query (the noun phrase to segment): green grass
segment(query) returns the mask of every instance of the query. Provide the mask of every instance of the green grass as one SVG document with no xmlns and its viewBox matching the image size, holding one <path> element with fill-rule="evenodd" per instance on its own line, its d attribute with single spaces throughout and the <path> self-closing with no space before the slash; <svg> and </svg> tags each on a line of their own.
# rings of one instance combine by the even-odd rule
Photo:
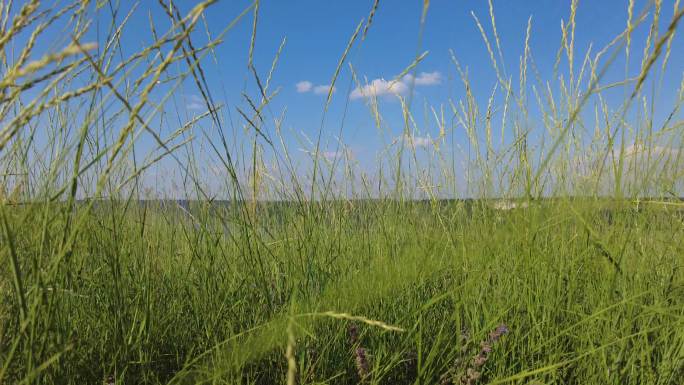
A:
<svg viewBox="0 0 684 385">
<path fill-rule="evenodd" d="M 12 56 L 3 51 L 0 122 L 0 383 L 298 384 L 682 384 L 684 370 L 684 204 L 675 197 L 681 189 L 684 86 L 678 86 L 678 99 L 663 107 L 672 117 L 655 128 L 654 111 L 660 76 L 668 70 L 669 43 L 684 9 L 676 8 L 673 20 L 652 20 L 661 3 L 631 11 L 628 25 L 653 30 L 646 47 L 630 47 L 629 29 L 600 55 L 574 59 L 574 14 L 581 11 L 573 1 L 558 58 L 567 64 L 567 72 L 555 74 L 550 88 L 535 77 L 528 43 L 517 80 L 506 76 L 499 58 L 499 37 L 483 35 L 501 84 L 482 101 L 472 96 L 466 70 L 453 58 L 467 97 L 430 110 L 440 132 L 428 157 L 412 146 L 410 138 L 420 134 L 407 98 L 402 98 L 405 135 L 380 156 L 377 179 L 367 177 L 350 161 L 337 163 L 318 156 L 327 131 L 312 140 L 313 161 L 303 170 L 283 141 L 285 133 L 269 108 L 278 56 L 267 73 L 251 63 L 260 4 L 253 4 L 224 29 L 204 25 L 202 15 L 211 2 L 200 4 L 185 17 L 170 10 L 171 30 L 153 31 L 156 43 L 131 54 L 120 46 L 116 30 L 126 31 L 126 21 L 92 5 L 39 9 L 30 2 L 8 12 L 0 48 L 15 40 L 48 39 L 40 23 L 61 25 L 74 32 L 56 53 L 36 52 L 30 43 Z M 202 69 L 230 28 L 252 14 L 254 22 L 249 65 L 253 89 L 246 89 L 244 105 L 224 107 L 210 99 Z M 185 206 L 145 191 L 147 177 L 161 164 L 181 170 L 186 177 L 182 192 L 193 199 Z M 183 81 L 197 85 L 212 111 L 193 118 L 167 109 L 160 99 L 173 100 Z M 606 85 L 601 76 L 617 56 L 643 53 L 642 67 L 626 70 L 625 82 Z M 224 128 L 224 108 L 239 109 L 245 143 L 235 144 L 233 133 L 209 141 L 205 125 Z M 356 52 L 373 25 L 361 23 L 342 52 L 332 83 L 348 68 Z M 112 24 L 97 47 L 85 43 L 89 20 Z M 222 169 L 221 200 L 208 190 L 206 164 Z M 626 97 L 611 107 L 602 94 L 619 86 Z M 372 122 L 382 121 L 377 99 L 366 100 Z M 163 121 L 166 113 L 183 122 L 174 132 Z M 518 207 L 503 211 L 500 198 L 515 201 Z M 369 20 L 386 5 L 369 4 Z M 452 164 L 466 161 L 465 178 Z M 155 147 L 141 150 L 143 136 Z M 273 156 L 278 160 L 278 169 L 266 165 Z M 487 28 L 496 26 L 492 7 Z M 329 94 L 325 109 L 339 97 Z M 440 199 L 453 194 L 472 199 Z M 406 73 L 420 64 L 419 54 Z M 464 133 L 468 141 L 453 145 Z M 467 155 L 455 150 L 470 145 Z"/>
<path fill-rule="evenodd" d="M 96 383 L 111 374 L 123 382 L 285 382 L 287 325 L 292 319 L 297 370 L 311 382 L 353 383 L 357 381 L 347 329 L 351 323 L 358 324 L 361 345 L 368 350 L 371 369 L 369 383 L 434 383 L 451 369 L 465 371 L 456 361 L 474 357 L 482 339 L 501 322 L 511 330 L 500 340 L 483 370 L 483 381 L 502 381 L 515 376 L 546 383 L 677 383 L 682 375 L 684 288 L 681 266 L 681 211 L 654 209 L 614 211 L 610 222 L 598 211 L 605 203 L 560 201 L 499 214 L 473 203 L 471 215 L 462 201 L 447 204 L 371 202 L 346 208 L 313 209 L 305 216 L 286 205 L 273 215 L 259 215 L 271 235 L 257 242 L 259 228 L 250 228 L 231 241 L 220 229 L 212 213 L 196 213 L 204 228 L 197 230 L 177 212 L 151 207 L 145 215 L 113 205 L 87 215 L 85 232 L 80 235 L 66 261 L 55 267 L 52 258 L 39 258 L 41 251 L 54 249 L 56 240 L 37 232 L 24 234 L 15 244 L 19 259 L 35 263 L 22 265 L 30 320 L 24 324 L 14 311 L 19 307 L 8 278 L 3 286 L 3 340 L 19 344 L 4 374 L 9 379 L 20 379 L 57 354 L 59 361 L 40 372 L 41 382 Z M 389 331 L 363 323 L 307 313 L 348 312 L 403 328 L 403 332 Z M 33 207 L 34 215 L 8 219 L 23 228 L 41 228 L 45 207 Z M 60 233 L 64 218 L 51 218 L 50 233 Z M 620 274 L 603 253 L 603 247 L 620 263 Z"/>
</svg>

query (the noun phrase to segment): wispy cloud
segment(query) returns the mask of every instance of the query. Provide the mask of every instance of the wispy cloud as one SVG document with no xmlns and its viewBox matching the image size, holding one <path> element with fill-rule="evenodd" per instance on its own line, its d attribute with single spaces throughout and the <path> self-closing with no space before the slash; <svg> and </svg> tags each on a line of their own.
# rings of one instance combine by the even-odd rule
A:
<svg viewBox="0 0 684 385">
<path fill-rule="evenodd" d="M 653 146 L 647 146 L 643 144 L 639 143 L 633 143 L 625 148 L 624 152 L 624 156 L 627 158 L 639 157 L 662 158 L 664 159 L 676 157 L 678 153 L 678 149 L 662 146 L 655 145 Z"/>
<path fill-rule="evenodd" d="M 433 86 L 441 84 L 442 77 L 441 73 L 437 71 L 431 72 L 422 72 L 416 77 L 411 74 L 403 75 L 400 79 L 388 80 L 381 78 L 373 79 L 367 84 L 358 87 L 351 92 L 350 97 L 352 100 L 369 97 L 379 97 L 387 95 L 405 95 L 409 90 L 411 85 L 420 86 Z M 298 93 L 305 93 L 312 92 L 318 95 L 328 95 L 331 85 L 315 85 L 310 81 L 304 80 L 296 83 L 296 89 Z M 332 92 L 337 90 L 333 87 Z"/>
<path fill-rule="evenodd" d="M 316 94 L 321 95 L 326 95 L 328 94 L 331 87 L 330 85 L 318 85 L 313 88 L 313 92 Z M 336 90 L 336 87 L 333 87 L 333 92 L 337 91 Z"/>
<path fill-rule="evenodd" d="M 411 84 L 418 86 L 433 86 L 441 83 L 441 74 L 437 71 L 432 72 L 422 72 L 416 77 L 410 74 L 405 75 L 401 79 L 388 81 L 383 78 L 374 79 L 369 83 L 354 89 L 350 95 L 350 99 L 358 99 L 368 97 L 378 97 L 386 95 L 403 95 L 407 93 Z"/>
<path fill-rule="evenodd" d="M 318 153 L 320 157 L 329 161 L 340 160 L 344 160 L 349 159 L 354 157 L 354 151 L 349 148 L 345 148 L 337 151 L 322 151 Z M 316 150 L 309 150 L 302 148 L 298 150 L 307 154 L 313 158 L 317 157 L 316 156 Z"/>
<path fill-rule="evenodd" d="M 412 136 L 406 135 L 405 134 L 404 139 L 408 146 L 419 148 L 417 147 L 426 147 L 431 146 L 434 144 L 434 140 L 431 139 L 430 136 L 423 137 L 419 136 Z"/>
<path fill-rule="evenodd" d="M 398 95 L 405 94 L 408 90 L 408 86 L 402 81 L 390 81 L 380 78 L 372 80 L 369 84 L 354 89 L 350 95 L 350 99 L 357 99 L 367 97 L 377 97 L 385 95 Z"/>
<path fill-rule="evenodd" d="M 681 180 L 682 171 L 684 171 L 684 163 L 680 157 L 684 153 L 684 149 L 674 146 L 646 143 L 639 141 L 624 144 L 624 150 L 618 143 L 614 148 L 577 154 L 570 162 L 577 179 L 587 183 L 588 188 L 597 189 L 596 192 L 611 193 L 619 181 L 624 192 L 643 194 L 649 195 L 655 193 L 663 186 L 660 182 L 666 181 L 673 182 Z"/>
<path fill-rule="evenodd" d="M 188 99 L 186 103 L 186 108 L 189 110 L 197 111 L 206 109 L 206 106 L 203 99 L 197 95 L 189 95 Z"/>
<path fill-rule="evenodd" d="M 296 84 L 296 89 L 298 93 L 305 93 L 312 92 L 318 95 L 326 95 L 329 93 L 331 86 L 329 85 L 315 85 L 311 82 L 307 80 L 303 80 Z M 334 93 L 336 91 L 335 87 L 332 88 Z"/>
<path fill-rule="evenodd" d="M 298 93 L 305 93 L 311 91 L 313 84 L 309 81 L 304 80 L 306 81 L 301 81 L 296 84 L 296 89 Z"/>
<path fill-rule="evenodd" d="M 425 72 L 420 73 L 418 77 L 415 78 L 415 85 L 424 86 L 428 86 L 441 84 L 441 75 L 438 71 L 434 71 L 429 73 Z M 404 76 L 404 81 L 409 84 L 414 78 L 412 74 L 408 74 Z"/>
<path fill-rule="evenodd" d="M 342 159 L 349 158 L 353 157 L 353 151 L 350 149 L 344 149 L 346 150 L 334 151 L 325 151 L 321 153 L 322 157 L 330 161 L 332 161 L 339 158 Z"/>
</svg>

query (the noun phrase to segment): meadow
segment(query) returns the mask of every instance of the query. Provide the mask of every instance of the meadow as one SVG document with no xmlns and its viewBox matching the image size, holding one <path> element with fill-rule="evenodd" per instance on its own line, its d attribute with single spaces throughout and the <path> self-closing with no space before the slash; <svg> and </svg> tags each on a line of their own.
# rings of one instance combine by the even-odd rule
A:
<svg viewBox="0 0 684 385">
<path fill-rule="evenodd" d="M 279 91 L 272 81 L 281 50 L 267 68 L 255 68 L 251 55 L 258 45 L 258 0 L 223 26 L 209 25 L 203 15 L 216 4 L 207 0 L 182 11 L 171 2 L 159 1 L 168 18 L 168 31 L 149 26 L 154 42 L 137 50 L 120 45 L 133 11 L 115 2 L 58 2 L 51 6 L 30 0 L 0 3 L 0 67 L 0 384 L 664 384 L 684 384 L 684 156 L 684 85 L 661 81 L 668 70 L 681 78 L 682 68 L 667 66 L 684 9 L 678 2 L 628 3 L 626 29 L 607 44 L 576 58 L 574 17 L 583 5 L 570 1 L 556 60 L 559 71 L 547 80 L 538 77 L 529 40 L 534 25 L 529 21 L 517 72 L 505 74 L 496 22 L 496 7 L 489 3 L 489 14 L 473 18 L 498 80 L 490 94 L 474 96 L 466 67 L 453 55 L 453 71 L 465 97 L 428 109 L 440 135 L 429 144 L 433 154 L 426 157 L 414 134 L 422 119 L 410 105 L 410 95 L 399 95 L 404 133 L 378 160 L 376 174 L 365 174 L 344 149 L 324 157 L 320 131 L 307 164 L 295 161 L 278 113 L 269 108 Z M 252 25 L 247 68 L 250 86 L 239 106 L 223 105 L 213 96 L 202 69 L 238 22 Z M 349 57 L 373 30 L 373 18 L 393 4 L 374 2 L 341 51 L 330 85 L 349 72 L 356 87 L 365 85 Z M 183 171 L 182 197 L 155 194 L 147 178 L 162 163 Z M 186 82 L 198 89 L 205 111 L 190 117 L 168 104 Z M 365 99 L 371 121 L 382 121 L 382 98 L 370 95 Z M 230 109 L 247 144 L 237 147 L 224 114 Z M 222 173 L 220 188 L 208 184 L 207 163 Z M 413 74 L 425 56 L 418 54 L 397 79 Z M 629 40 L 635 29 L 646 31 L 642 47 Z M 330 88 L 321 114 L 341 96 Z M 618 61 L 623 79 L 606 81 Z M 429 23 L 430 1 L 424 1 L 422 23 Z M 661 89 L 675 96 L 663 101 Z"/>
</svg>

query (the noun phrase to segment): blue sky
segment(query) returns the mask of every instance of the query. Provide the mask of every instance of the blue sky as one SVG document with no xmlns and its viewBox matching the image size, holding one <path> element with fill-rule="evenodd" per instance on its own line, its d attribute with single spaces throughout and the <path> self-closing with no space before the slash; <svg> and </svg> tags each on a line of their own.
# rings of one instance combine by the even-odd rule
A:
<svg viewBox="0 0 684 385">
<path fill-rule="evenodd" d="M 463 67 L 467 68 L 474 94 L 483 110 L 497 80 L 486 48 L 471 12 L 478 17 L 493 45 L 494 40 L 487 1 L 431 1 L 420 40 L 422 1 L 381 1 L 366 39 L 356 41 L 338 78 L 333 99 L 323 125 L 321 121 L 327 88 L 344 49 L 358 23 L 368 17 L 373 1 L 285 1 L 265 0 L 260 2 L 253 64 L 264 79 L 283 38 L 287 39 L 272 82 L 273 86 L 282 88 L 270 106 L 271 120 L 286 110 L 283 128 L 294 158 L 306 163 L 306 154 L 296 151 L 308 146 L 300 140 L 306 135 L 314 141 L 319 129 L 323 128 L 323 151 L 330 153 L 336 150 L 337 135 L 364 170 L 377 169 L 377 156 L 392 140 L 401 136 L 404 128 L 400 105 L 392 94 L 379 98 L 385 126 L 379 132 L 360 92 L 352 81 L 349 66 L 351 62 L 360 81 L 382 86 L 381 79 L 389 81 L 412 63 L 418 54 L 428 50 L 428 54 L 412 73 L 419 79 L 413 89 L 412 110 L 420 131 L 415 133 L 417 144 L 428 144 L 425 139 L 438 137 L 439 130 L 426 106 L 440 107 L 463 98 L 465 91 L 450 57 L 451 49 Z M 561 38 L 561 20 L 569 20 L 570 1 L 535 0 L 531 1 L 493 0 L 494 10 L 505 64 L 504 71 L 517 85 L 519 60 L 522 54 L 528 18 L 532 17 L 530 45 L 532 56 L 542 79 L 550 81 L 554 90 L 558 83 L 553 77 L 553 67 Z M 216 49 L 217 62 L 205 58 L 204 66 L 214 99 L 228 104 L 238 142 L 244 130 L 239 129 L 244 123 L 235 112 L 235 106 L 247 106 L 240 95 L 244 92 L 258 99 L 254 79 L 247 69 L 253 14 L 249 13 L 226 36 L 226 41 Z M 579 1 L 575 28 L 576 72 L 590 44 L 595 53 L 626 28 L 628 0 Z M 684 69 L 684 53 L 681 32 L 674 42 L 669 67 L 660 97 L 671 104 Z M 206 12 L 209 30 L 215 34 L 252 3 L 248 1 L 220 1 Z M 637 75 L 651 15 L 634 33 L 630 76 Z M 191 81 L 183 84 L 186 104 L 191 114 L 203 110 L 195 101 L 198 93 Z M 625 79 L 624 57 L 619 56 L 605 78 L 605 82 Z M 146 15 L 148 6 L 158 26 L 166 26 L 164 15 L 157 5 L 145 3 L 139 7 Z M 673 13 L 673 1 L 663 1 L 660 27 L 663 32 Z M 130 25 L 136 36 L 150 36 L 146 18 L 145 22 Z M 638 14 L 649 3 L 645 1 L 637 1 L 634 13 Z M 614 91 L 616 103 L 620 103 L 626 90 Z M 183 2 L 181 10 L 188 11 L 192 2 Z M 559 72 L 568 72 L 564 57 Z M 263 129 L 273 134 L 273 121 Z M 466 141 L 464 134 L 455 134 L 456 140 Z M 665 109 L 655 111 L 661 117 L 669 112 Z M 202 42 L 203 35 L 198 32 L 195 38 Z"/>
<path fill-rule="evenodd" d="M 412 134 L 423 153 L 430 152 L 429 142 L 439 135 L 439 129 L 427 107 L 444 108 L 449 119 L 448 104 L 465 98 L 465 91 L 449 53 L 453 51 L 462 66 L 467 69 L 474 94 L 482 111 L 497 80 L 486 48 L 471 12 L 478 17 L 493 45 L 494 40 L 487 1 L 463 0 L 454 1 L 440 0 L 431 1 L 420 39 L 422 1 L 381 1 L 366 39 L 356 41 L 342 68 L 325 121 L 321 124 L 326 96 L 325 91 L 356 25 L 367 18 L 374 1 L 303 1 L 262 0 L 259 5 L 254 64 L 260 78 L 265 79 L 281 42 L 287 38 L 270 89 L 281 88 L 269 107 L 264 132 L 274 135 L 273 119 L 284 113 L 283 133 L 296 162 L 307 163 L 305 136 L 314 140 L 321 127 L 323 131 L 323 151 L 334 153 L 338 135 L 363 170 L 371 171 L 377 168 L 378 154 L 403 133 L 404 125 L 399 102 L 391 93 L 378 98 L 383 116 L 383 130 L 377 130 L 362 93 L 352 81 L 350 63 L 362 83 L 375 84 L 377 92 L 387 91 L 385 81 L 391 81 L 421 53 L 427 51 L 427 55 L 411 73 L 416 79 L 410 100 L 418 131 Z M 557 91 L 553 68 L 561 38 L 561 20 L 569 20 L 570 1 L 532 0 L 528 1 L 494 0 L 494 11 L 505 64 L 504 71 L 517 86 L 519 59 L 522 55 L 528 18 L 532 17 L 530 45 L 531 53 L 541 78 Z M 235 107 L 249 110 L 242 93 L 258 99 L 256 83 L 247 66 L 254 13 L 248 12 L 225 36 L 225 41 L 214 50 L 216 57 L 207 56 L 202 61 L 211 93 L 216 102 L 225 103 L 224 117 L 236 148 L 250 143 L 253 134 L 245 130 Z M 575 34 L 576 71 L 591 43 L 595 53 L 626 28 L 628 0 L 581 1 L 577 10 Z M 118 21 L 134 6 L 136 10 L 122 34 L 123 57 L 152 43 L 148 14 L 159 34 L 169 29 L 168 19 L 156 1 L 135 2 L 122 0 Z M 662 78 L 664 86 L 659 95 L 667 107 L 655 110 L 660 119 L 667 114 L 681 80 L 684 61 L 682 32 L 675 36 L 668 72 Z M 220 0 L 206 11 L 206 24 L 214 37 L 253 2 L 244 0 L 228 1 Z M 205 110 L 193 81 L 185 80 L 166 108 L 179 109 L 183 118 L 188 119 Z M 633 54 L 628 77 L 638 72 L 651 15 L 633 34 Z M 624 56 L 619 56 L 604 79 L 605 83 L 625 78 Z M 663 1 L 660 30 L 664 31 L 673 13 L 674 0 Z M 404 79 L 394 84 L 394 91 L 408 97 L 411 82 Z M 207 41 L 203 21 L 193 36 L 197 46 Z M 183 13 L 187 13 L 196 1 L 175 1 Z M 163 130 L 174 131 L 182 122 L 170 118 Z M 88 37 L 99 39 L 104 35 L 104 25 L 97 38 L 97 19 Z M 205 121 L 204 128 L 211 139 L 216 140 L 215 128 Z M 454 133 L 455 141 L 465 144 L 465 134 L 461 128 Z M 613 92 L 616 104 L 621 102 L 627 88 Z M 636 15 L 650 3 L 640 0 L 634 5 Z M 100 11 L 103 20 L 107 20 L 109 13 L 106 8 Z M 564 57 L 559 72 L 568 72 Z M 198 145 L 198 151 L 208 151 L 206 146 Z M 153 145 L 149 137 L 141 141 Z"/>
</svg>

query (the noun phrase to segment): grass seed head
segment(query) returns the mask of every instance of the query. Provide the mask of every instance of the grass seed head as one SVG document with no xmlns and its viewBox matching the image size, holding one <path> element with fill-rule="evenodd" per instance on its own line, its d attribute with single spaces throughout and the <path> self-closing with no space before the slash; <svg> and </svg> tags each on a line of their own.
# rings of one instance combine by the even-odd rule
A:
<svg viewBox="0 0 684 385">
<path fill-rule="evenodd" d="M 367 357 L 366 350 L 362 347 L 358 347 L 355 351 L 355 361 L 356 365 L 357 373 L 359 377 L 362 382 L 366 380 L 369 374 L 370 369 L 369 364 Z"/>
</svg>

